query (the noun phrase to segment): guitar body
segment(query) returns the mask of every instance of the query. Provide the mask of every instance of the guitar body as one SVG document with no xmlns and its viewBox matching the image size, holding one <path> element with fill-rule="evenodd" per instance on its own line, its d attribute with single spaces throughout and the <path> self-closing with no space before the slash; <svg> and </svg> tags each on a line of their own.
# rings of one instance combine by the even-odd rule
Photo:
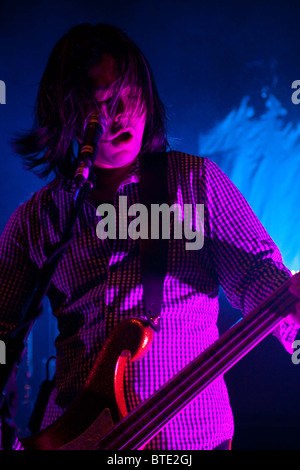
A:
<svg viewBox="0 0 300 470">
<path fill-rule="evenodd" d="M 83 388 L 68 410 L 54 423 L 37 434 L 21 440 L 24 450 L 95 450 L 99 441 L 119 420 L 125 417 L 127 413 L 124 392 L 124 370 L 128 360 L 134 361 L 143 357 L 152 345 L 153 329 L 144 321 L 135 318 L 131 318 L 119 323 L 105 343 L 99 354 Z"/>
</svg>

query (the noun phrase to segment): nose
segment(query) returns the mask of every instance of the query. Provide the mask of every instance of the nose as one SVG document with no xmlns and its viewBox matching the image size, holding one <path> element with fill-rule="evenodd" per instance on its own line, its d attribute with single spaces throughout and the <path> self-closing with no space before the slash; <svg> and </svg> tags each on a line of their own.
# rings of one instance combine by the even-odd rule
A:
<svg viewBox="0 0 300 470">
<path fill-rule="evenodd" d="M 123 97 L 120 97 L 115 114 L 113 120 L 115 122 L 119 122 L 125 115 L 126 109 L 125 105 L 125 101 Z"/>
</svg>

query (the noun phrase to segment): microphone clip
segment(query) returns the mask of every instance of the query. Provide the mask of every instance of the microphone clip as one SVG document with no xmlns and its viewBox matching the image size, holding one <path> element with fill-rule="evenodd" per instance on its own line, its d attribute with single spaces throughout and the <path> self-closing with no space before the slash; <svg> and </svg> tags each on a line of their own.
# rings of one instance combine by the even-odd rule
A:
<svg viewBox="0 0 300 470">
<path fill-rule="evenodd" d="M 75 175 L 76 194 L 78 191 L 88 180 L 95 161 L 96 152 L 98 144 L 101 138 L 105 131 L 107 125 L 107 121 L 103 113 L 97 112 L 93 112 L 88 115 L 85 121 L 83 142 L 81 148 L 79 152 L 78 161 L 79 161 Z"/>
</svg>

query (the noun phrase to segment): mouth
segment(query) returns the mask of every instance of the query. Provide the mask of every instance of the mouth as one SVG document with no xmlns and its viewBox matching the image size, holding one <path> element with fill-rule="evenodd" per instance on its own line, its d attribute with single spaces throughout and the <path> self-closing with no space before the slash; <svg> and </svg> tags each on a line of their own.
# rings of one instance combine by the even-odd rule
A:
<svg viewBox="0 0 300 470">
<path fill-rule="evenodd" d="M 131 132 L 129 131 L 122 131 L 115 137 L 112 140 L 113 143 L 125 143 L 129 142 L 132 138 L 133 136 Z"/>
<path fill-rule="evenodd" d="M 117 132 L 108 136 L 107 140 L 102 140 L 102 142 L 105 142 L 115 144 L 124 144 L 129 143 L 132 139 L 134 135 L 133 129 L 129 128 L 124 128 L 122 129 L 121 129 Z"/>
</svg>

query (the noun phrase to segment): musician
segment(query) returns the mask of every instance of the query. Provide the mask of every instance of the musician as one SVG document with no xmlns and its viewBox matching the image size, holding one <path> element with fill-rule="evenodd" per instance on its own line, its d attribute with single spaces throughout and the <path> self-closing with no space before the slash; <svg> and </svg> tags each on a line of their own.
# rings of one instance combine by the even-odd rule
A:
<svg viewBox="0 0 300 470">
<path fill-rule="evenodd" d="M 52 423 L 67 410 L 83 385 L 102 345 L 115 326 L 124 319 L 131 317 L 145 318 L 138 239 L 100 239 L 95 231 L 99 220 L 96 210 L 101 203 L 111 203 L 118 211 L 120 196 L 127 196 L 128 207 L 139 202 L 140 162 L 155 152 L 167 152 L 169 204 L 204 204 L 204 244 L 199 250 L 186 250 L 186 240 L 170 238 L 168 250 L 168 266 L 165 278 L 159 331 L 155 331 L 151 349 L 142 360 L 128 365 L 125 374 L 125 391 L 128 408 L 132 409 L 152 394 L 218 338 L 217 322 L 219 309 L 218 298 L 219 286 L 223 288 L 233 307 L 240 309 L 245 315 L 292 275 L 284 265 L 278 249 L 238 190 L 220 169 L 207 158 L 189 155 L 171 150 L 168 145 L 165 113 L 148 64 L 136 45 L 121 31 L 112 26 L 82 24 L 71 29 L 54 47 L 41 81 L 37 97 L 36 120 L 32 130 L 15 141 L 15 150 L 23 156 L 28 168 L 44 176 L 52 174 L 54 179 L 18 208 L 8 221 L 1 238 L 1 267 L 0 324 L 3 337 L 19 325 L 22 307 L 30 295 L 51 247 L 58 243 L 67 222 L 73 198 L 72 187 L 79 149 L 83 141 L 84 121 L 91 111 L 97 111 L 106 119 L 107 126 L 97 148 L 94 170 L 94 186 L 87 198 L 75 226 L 74 236 L 53 276 L 48 295 L 60 334 L 56 340 L 56 386 L 52 393 L 43 419 L 42 428 Z M 166 426 L 148 445 L 148 449 L 227 449 L 234 432 L 233 417 L 225 382 L 221 375 Z M 299 311 L 294 310 L 273 331 L 290 353 L 299 325 Z M 300 298 L 299 283 L 294 282 L 293 291 Z M 153 193 L 157 189 L 153 180 Z"/>
</svg>

